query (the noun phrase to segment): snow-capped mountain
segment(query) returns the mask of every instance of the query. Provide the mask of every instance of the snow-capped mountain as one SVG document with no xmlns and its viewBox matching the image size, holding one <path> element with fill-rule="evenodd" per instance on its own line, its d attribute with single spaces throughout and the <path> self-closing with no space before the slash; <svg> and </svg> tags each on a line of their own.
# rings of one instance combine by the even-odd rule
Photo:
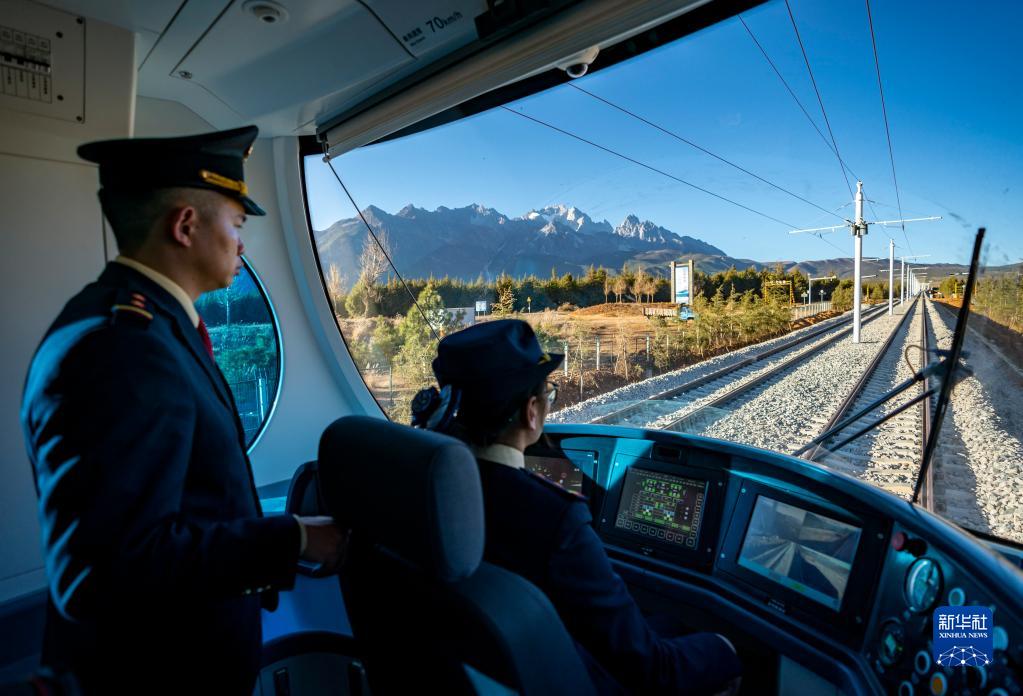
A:
<svg viewBox="0 0 1023 696">
<path fill-rule="evenodd" d="M 688 257 L 715 257 L 712 265 L 726 268 L 732 261 L 722 250 L 698 239 L 678 234 L 631 214 L 615 227 L 606 220 L 597 221 L 576 207 L 555 204 L 512 218 L 486 206 L 475 204 L 459 208 L 440 207 L 431 211 L 409 204 L 392 214 L 372 205 L 361 212 L 374 231 L 387 237 L 392 257 L 399 271 L 407 277 L 450 276 L 470 280 L 481 276 L 489 280 L 504 272 L 516 276 L 532 274 L 547 277 L 554 268 L 559 273 L 581 273 L 590 265 L 618 269 L 625 263 L 639 265 L 665 275 L 668 261 Z M 359 258 L 368 232 L 359 217 L 337 221 L 327 229 L 314 234 L 324 270 L 335 264 L 349 287 L 359 276 Z M 708 258 L 701 266 L 708 267 Z"/>
<path fill-rule="evenodd" d="M 541 219 L 551 222 L 558 222 L 583 234 L 590 234 L 609 233 L 613 231 L 611 224 L 606 219 L 596 223 L 586 214 L 576 208 L 559 204 L 559 205 L 548 206 L 542 209 L 529 211 L 526 215 L 522 216 L 525 220 L 535 221 Z"/>
</svg>

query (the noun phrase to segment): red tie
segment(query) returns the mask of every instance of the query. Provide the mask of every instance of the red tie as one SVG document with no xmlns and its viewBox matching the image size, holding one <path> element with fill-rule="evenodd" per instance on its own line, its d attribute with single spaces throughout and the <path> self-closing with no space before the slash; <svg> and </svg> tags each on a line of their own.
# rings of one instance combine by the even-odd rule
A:
<svg viewBox="0 0 1023 696">
<path fill-rule="evenodd" d="M 201 317 L 200 318 L 197 328 L 203 343 L 211 359 L 215 361 L 214 353 L 209 333 L 205 324 Z"/>
</svg>

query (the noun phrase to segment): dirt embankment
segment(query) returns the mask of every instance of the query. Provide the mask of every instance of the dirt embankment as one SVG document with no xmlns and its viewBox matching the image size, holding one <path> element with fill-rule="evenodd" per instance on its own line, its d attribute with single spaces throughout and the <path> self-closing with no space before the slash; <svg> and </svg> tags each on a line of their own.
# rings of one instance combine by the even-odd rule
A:
<svg viewBox="0 0 1023 696">
<path fill-rule="evenodd" d="M 654 334 L 655 328 L 650 319 L 642 314 L 643 305 L 610 303 L 568 312 L 549 312 L 518 315 L 533 325 L 562 336 L 571 336 L 574 330 L 590 335 L 604 335 L 608 340 L 604 345 L 605 355 L 601 370 L 595 370 L 591 354 L 580 377 L 576 356 L 570 357 L 570 369 L 567 377 L 560 368 L 551 375 L 551 380 L 558 384 L 559 394 L 555 411 L 641 379 L 661 373 L 646 356 L 643 338 Z M 749 341 L 704 350 L 702 354 L 690 353 L 681 354 L 665 369 L 672 370 L 688 366 L 760 341 Z M 815 324 L 843 313 L 831 310 L 790 323 L 788 332 Z M 630 348 L 628 352 L 629 374 L 628 379 L 616 357 L 612 355 L 624 336 Z M 648 306 L 677 307 L 671 303 L 656 303 Z M 574 351 L 576 343 L 573 338 L 570 342 L 570 351 Z"/>
<path fill-rule="evenodd" d="M 1018 367 L 1023 365 L 1023 341 L 1021 341 L 1021 334 L 971 309 L 968 321 L 969 327 L 975 330 L 995 346 Z M 962 298 L 937 298 L 933 301 L 938 305 L 944 306 L 948 312 L 957 315 L 962 306 Z"/>
</svg>

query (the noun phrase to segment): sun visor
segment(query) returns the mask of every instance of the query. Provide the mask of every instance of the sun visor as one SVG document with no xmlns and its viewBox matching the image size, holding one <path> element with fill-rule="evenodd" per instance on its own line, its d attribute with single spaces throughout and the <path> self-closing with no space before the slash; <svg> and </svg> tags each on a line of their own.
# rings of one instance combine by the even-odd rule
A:
<svg viewBox="0 0 1023 696">
<path fill-rule="evenodd" d="M 326 144 L 328 156 L 332 157 L 373 142 L 492 90 L 556 67 L 567 68 L 575 57 L 592 60 L 596 48 L 611 46 L 705 4 L 711 0 L 669 0 L 635 3 L 618 0 L 594 0 L 573 5 L 551 17 L 469 54 L 464 59 L 424 79 L 410 80 L 407 87 L 395 91 L 393 95 L 368 107 L 361 105 L 325 122 L 316 132 Z"/>
</svg>

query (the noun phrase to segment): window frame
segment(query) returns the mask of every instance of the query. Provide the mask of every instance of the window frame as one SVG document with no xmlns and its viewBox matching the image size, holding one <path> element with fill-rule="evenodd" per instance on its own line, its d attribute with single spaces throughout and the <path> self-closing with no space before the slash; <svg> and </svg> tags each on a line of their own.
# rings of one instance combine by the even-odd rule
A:
<svg viewBox="0 0 1023 696">
<path fill-rule="evenodd" d="M 285 349 L 280 319 L 269 292 L 252 263 L 246 255 L 241 255 L 240 259 L 252 278 L 267 308 L 270 318 L 277 347 L 277 359 L 278 365 L 276 382 L 273 393 L 266 415 L 256 432 L 250 443 L 246 445 L 246 453 L 250 456 L 261 440 L 276 412 L 283 387 L 285 364 Z"/>
<path fill-rule="evenodd" d="M 339 376 L 341 383 L 348 388 L 359 404 L 365 406 L 371 403 L 376 410 L 364 408 L 363 415 L 377 416 L 390 420 L 383 407 L 373 394 L 366 380 L 354 359 L 346 337 L 341 330 L 327 287 L 325 274 L 316 246 L 316 241 L 310 213 L 305 168 L 305 160 L 307 156 L 323 156 L 322 147 L 314 136 L 300 136 L 296 138 L 297 144 L 295 161 L 299 172 L 301 209 L 306 230 L 305 241 L 313 267 L 309 268 L 307 259 L 297 259 L 305 269 L 308 280 L 308 270 L 314 270 L 318 279 L 319 295 L 309 297 L 310 301 L 325 308 L 330 318 L 328 323 L 314 308 L 309 308 L 311 313 L 317 316 L 325 338 L 330 343 L 334 343 L 330 335 L 337 336 L 347 358 L 347 364 L 341 364 L 336 350 L 328 350 L 329 357 L 335 358 L 335 363 L 341 372 Z M 358 375 L 358 382 L 362 387 L 361 391 L 355 386 L 356 382 L 349 377 L 352 370 Z"/>
<path fill-rule="evenodd" d="M 287 152 L 281 138 L 275 146 L 275 155 L 281 165 L 276 172 L 278 177 L 289 175 L 286 167 L 293 163 L 298 166 L 301 213 L 292 206 L 290 222 L 296 223 L 304 218 L 307 244 L 297 249 L 290 245 L 291 240 L 302 241 L 300 230 L 284 230 L 297 278 L 304 275 L 310 295 L 302 295 L 310 320 L 318 326 L 328 358 L 333 358 L 338 369 L 335 373 L 340 385 L 368 415 L 390 419 L 382 404 L 376 399 L 354 357 L 336 318 L 317 249 L 310 213 L 304 159 L 311 155 L 326 159 L 326 132 L 342 124 L 349 118 L 367 113 L 387 100 L 387 95 L 394 94 L 423 78 L 411 75 L 408 84 L 401 83 L 347 111 L 317 125 L 316 134 L 300 135 L 286 144 L 295 153 Z M 694 7 L 678 16 L 604 48 L 596 61 L 589 67 L 590 74 L 643 54 L 725 20 L 762 3 L 767 0 L 722 0 L 711 4 Z M 548 70 L 516 80 L 381 137 L 333 155 L 335 159 L 352 149 L 400 138 L 466 118 L 567 82 L 570 78 L 559 68 L 553 66 Z M 317 273 L 320 290 L 318 297 L 312 289 L 315 284 L 311 272 Z M 354 369 L 363 388 L 357 388 L 351 374 Z M 340 359 L 340 345 L 347 361 Z M 339 347 L 330 333 L 340 338 Z M 374 404 L 376 411 L 368 407 L 368 403 Z M 295 189 L 286 189 L 294 196 Z"/>
</svg>

